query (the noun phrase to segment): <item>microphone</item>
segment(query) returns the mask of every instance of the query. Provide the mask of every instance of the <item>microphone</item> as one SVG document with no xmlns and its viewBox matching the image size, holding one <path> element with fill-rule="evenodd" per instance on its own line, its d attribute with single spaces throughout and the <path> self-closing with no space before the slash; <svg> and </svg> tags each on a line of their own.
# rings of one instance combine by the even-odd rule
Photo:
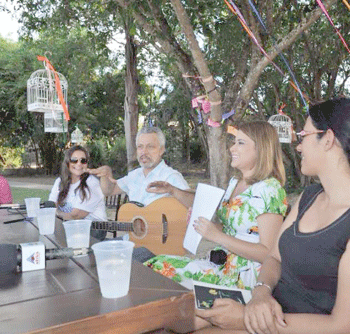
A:
<svg viewBox="0 0 350 334">
<path fill-rule="evenodd" d="M 34 242 L 32 243 L 23 243 L 19 245 L 11 244 L 0 244 L 0 273 L 5 273 L 16 272 L 18 267 L 19 267 L 21 271 L 25 271 L 36 270 L 45 268 L 45 261 L 89 254 L 93 251 L 89 248 L 83 248 L 75 249 L 71 248 L 53 249 L 45 249 L 43 242 Z"/>
<path fill-rule="evenodd" d="M 24 204 L 2 204 L 1 206 L 0 204 L 0 209 L 13 209 L 26 210 L 26 205 Z M 46 201 L 42 203 L 40 203 L 40 208 L 52 208 L 56 207 L 56 206 L 55 202 L 51 201 Z"/>
</svg>

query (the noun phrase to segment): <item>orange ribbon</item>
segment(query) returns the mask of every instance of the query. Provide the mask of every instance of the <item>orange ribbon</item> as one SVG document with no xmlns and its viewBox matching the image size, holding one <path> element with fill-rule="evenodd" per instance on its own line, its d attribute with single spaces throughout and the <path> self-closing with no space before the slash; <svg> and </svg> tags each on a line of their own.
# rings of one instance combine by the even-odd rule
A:
<svg viewBox="0 0 350 334">
<path fill-rule="evenodd" d="M 253 41 L 264 55 L 276 69 L 282 76 L 285 76 L 285 74 L 270 57 L 260 44 L 253 33 L 247 25 L 244 19 L 239 14 L 228 0 L 224 0 L 224 1 L 233 14 L 236 15 L 239 21 L 244 29 Z M 289 82 L 294 89 L 298 92 L 300 92 L 305 98 L 305 94 L 301 92 L 295 84 L 290 79 Z"/>
<path fill-rule="evenodd" d="M 47 67 L 54 72 L 56 89 L 57 91 L 58 98 L 63 108 L 64 113 L 66 121 L 70 120 L 70 117 L 68 111 L 63 95 L 61 85 L 58 74 L 57 73 L 54 68 L 50 62 L 46 57 L 37 55 L 37 59 L 40 61 L 42 61 L 46 62 Z"/>
<path fill-rule="evenodd" d="M 233 126 L 228 126 L 227 129 L 227 133 L 231 134 L 235 136 L 237 135 L 237 128 Z"/>
<path fill-rule="evenodd" d="M 349 10 L 350 10 L 350 6 L 348 2 L 345 0 L 343 0 L 343 2 L 348 9 Z"/>
<path fill-rule="evenodd" d="M 287 107 L 286 106 L 285 102 L 284 104 L 283 102 L 278 111 L 279 114 L 284 115 L 283 108 Z"/>
</svg>

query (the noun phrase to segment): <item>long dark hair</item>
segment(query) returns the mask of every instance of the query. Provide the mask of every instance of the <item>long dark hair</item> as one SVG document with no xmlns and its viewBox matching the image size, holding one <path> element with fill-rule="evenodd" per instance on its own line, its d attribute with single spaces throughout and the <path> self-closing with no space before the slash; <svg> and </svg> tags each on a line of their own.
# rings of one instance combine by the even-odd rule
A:
<svg viewBox="0 0 350 334">
<path fill-rule="evenodd" d="M 87 161 L 89 161 L 89 155 L 87 150 L 81 146 L 77 145 L 72 147 L 65 152 L 64 159 L 61 166 L 61 174 L 60 172 L 61 181 L 59 187 L 58 204 L 63 205 L 68 194 L 70 186 L 72 181 L 71 174 L 69 168 L 70 159 L 72 155 L 76 151 L 80 151 L 84 152 L 86 157 Z M 89 188 L 87 184 L 87 179 L 90 173 L 83 173 L 80 177 L 80 183 L 74 192 L 81 191 L 81 198 L 83 202 L 91 193 Z"/>
<path fill-rule="evenodd" d="M 341 97 L 341 98 L 332 99 L 315 105 L 311 107 L 309 111 L 309 115 L 315 128 L 319 130 L 328 131 L 326 130 L 331 129 L 340 143 L 350 165 L 350 98 Z M 318 138 L 322 138 L 325 132 L 318 134 Z"/>
</svg>

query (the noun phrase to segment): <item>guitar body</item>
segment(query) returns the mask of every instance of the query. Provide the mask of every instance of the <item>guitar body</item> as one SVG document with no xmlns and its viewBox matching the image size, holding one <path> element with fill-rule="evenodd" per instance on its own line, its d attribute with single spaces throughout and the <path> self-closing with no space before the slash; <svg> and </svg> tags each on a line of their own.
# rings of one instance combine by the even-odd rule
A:
<svg viewBox="0 0 350 334">
<path fill-rule="evenodd" d="M 183 247 L 183 242 L 187 227 L 187 208 L 176 199 L 171 197 L 165 197 L 159 199 L 144 207 L 140 207 L 132 203 L 127 203 L 122 205 L 118 212 L 118 221 L 127 222 L 133 222 L 133 231 L 129 232 L 130 240 L 134 242 L 136 246 L 142 246 L 147 248 L 155 254 L 185 255 L 186 251 Z M 166 218 L 166 222 L 164 222 L 164 214 Z"/>
</svg>

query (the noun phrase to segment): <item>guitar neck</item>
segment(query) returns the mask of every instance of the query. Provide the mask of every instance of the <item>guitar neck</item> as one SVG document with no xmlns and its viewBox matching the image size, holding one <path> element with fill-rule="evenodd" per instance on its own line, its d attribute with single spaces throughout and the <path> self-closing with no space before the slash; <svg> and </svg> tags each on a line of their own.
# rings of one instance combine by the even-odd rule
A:
<svg viewBox="0 0 350 334">
<path fill-rule="evenodd" d="M 133 224 L 129 222 L 108 221 L 93 221 L 91 227 L 94 230 L 113 231 L 133 231 Z"/>
</svg>

